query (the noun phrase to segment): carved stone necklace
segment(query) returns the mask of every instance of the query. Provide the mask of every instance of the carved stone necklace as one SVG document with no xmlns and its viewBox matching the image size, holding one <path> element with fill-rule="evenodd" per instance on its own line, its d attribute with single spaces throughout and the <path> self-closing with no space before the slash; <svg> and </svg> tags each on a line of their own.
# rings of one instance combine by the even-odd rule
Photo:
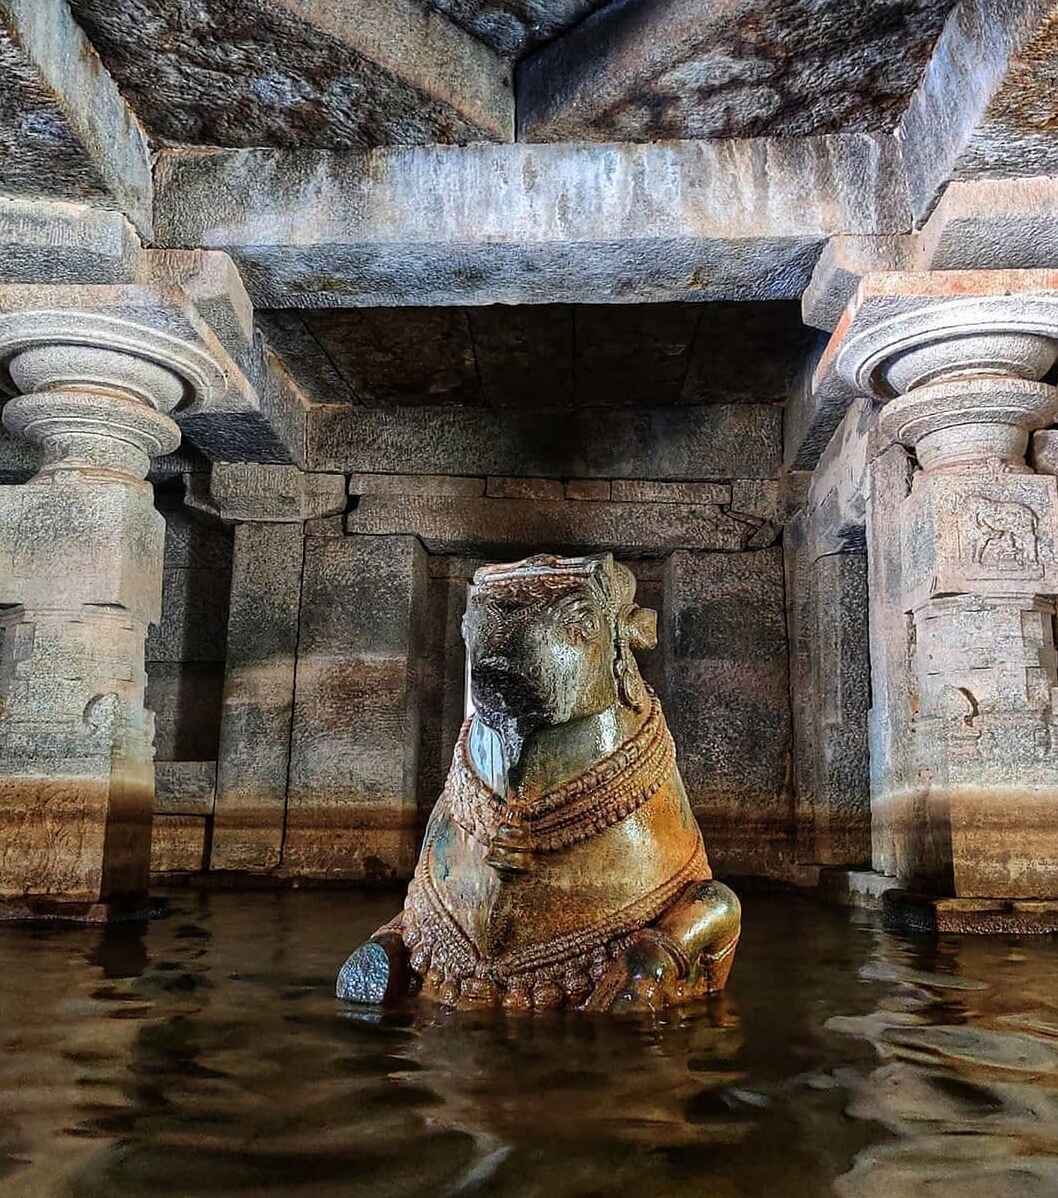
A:
<svg viewBox="0 0 1058 1198">
<path fill-rule="evenodd" d="M 632 814 L 655 794 L 675 765 L 675 748 L 658 700 L 653 697 L 649 715 L 637 733 L 613 753 L 583 773 L 534 798 L 500 797 L 476 774 L 468 754 L 469 720 L 464 723 L 443 793 L 450 815 L 466 832 L 488 846 L 497 868 L 524 869 L 524 856 L 561 850 L 598 834 Z"/>
</svg>

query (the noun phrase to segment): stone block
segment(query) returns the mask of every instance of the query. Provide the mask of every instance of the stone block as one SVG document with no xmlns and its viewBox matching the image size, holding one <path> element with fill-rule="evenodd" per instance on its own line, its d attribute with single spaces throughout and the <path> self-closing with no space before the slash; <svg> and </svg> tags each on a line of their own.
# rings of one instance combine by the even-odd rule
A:
<svg viewBox="0 0 1058 1198">
<path fill-rule="evenodd" d="M 485 495 L 486 481 L 485 477 L 461 477 L 445 475 L 416 475 L 355 473 L 349 476 L 348 490 L 349 496 L 372 495 L 409 495 L 463 497 L 472 498 Z"/>
<path fill-rule="evenodd" d="M 1055 594 L 1058 590 L 1058 482 L 1051 476 L 1024 474 L 976 476 L 934 474 L 920 477 L 901 515 L 905 610 L 916 608 L 935 594 Z"/>
<path fill-rule="evenodd" d="M 508 556 L 544 550 L 593 551 L 610 550 L 622 556 L 658 555 L 681 548 L 739 551 L 756 537 L 760 522 L 748 523 L 728 515 L 715 505 L 689 503 L 595 502 L 588 504 L 576 500 L 465 499 L 364 496 L 345 520 L 348 533 L 380 536 L 409 535 L 418 537 L 431 553 Z"/>
<path fill-rule="evenodd" d="M 241 524 L 236 529 L 228 639 L 228 651 L 220 729 L 216 807 L 211 864 L 216 869 L 263 871 L 279 866 L 285 817 L 304 546 L 301 526 L 288 524 Z"/>
<path fill-rule="evenodd" d="M 229 522 L 248 521 L 266 521 L 278 523 L 300 523 L 306 520 L 345 511 L 345 479 L 339 474 L 307 474 L 294 465 L 271 465 L 252 462 L 214 462 L 208 478 L 198 474 L 186 476 L 186 503 L 193 509 Z"/>
<path fill-rule="evenodd" d="M 283 870 L 295 875 L 377 879 L 409 876 L 415 861 L 418 775 L 420 647 L 423 642 L 427 580 L 425 552 L 414 537 L 351 536 L 340 540 L 320 539 L 307 541 Z"/>
<path fill-rule="evenodd" d="M 74 609 L 83 604 L 110 605 L 124 609 L 140 623 L 156 622 L 160 619 L 161 583 L 165 523 L 154 507 L 151 487 L 145 484 L 57 478 L 53 482 L 0 488 L 0 603 L 20 603 L 34 608 Z"/>
<path fill-rule="evenodd" d="M 824 864 L 860 864 L 870 860 L 870 809 L 868 720 L 871 698 L 868 624 L 867 563 L 864 555 L 842 554 L 821 556 L 813 566 L 814 613 L 812 713 L 815 723 L 815 749 L 812 862 Z"/>
<path fill-rule="evenodd" d="M 346 405 L 315 406 L 308 415 L 308 462 L 316 470 L 540 477 L 679 480 L 775 477 L 780 464 L 782 408 L 776 405 L 738 404 L 730 405 L 574 409 L 556 420 L 554 413 L 509 409 L 499 411 L 455 405 L 432 408 L 353 409 Z"/>
<path fill-rule="evenodd" d="M 1053 476 L 1058 476 L 1058 429 L 1045 429 L 1033 432 L 1031 442 L 1031 458 L 1034 468 L 1038 473 Z"/>
<path fill-rule="evenodd" d="M 901 147 L 889 136 L 852 133 L 816 138 L 649 142 L 644 144 L 390 147 L 363 156 L 307 151 L 161 148 L 154 173 L 156 243 L 225 250 L 238 263 L 257 306 L 271 308 L 473 304 L 612 303 L 616 300 L 680 301 L 798 299 L 823 245 L 831 233 L 896 233 L 910 227 L 906 193 L 890 181 L 899 176 Z M 438 206 L 421 203 L 424 188 L 446 200 Z M 767 189 L 749 183 L 766 177 Z"/>
<path fill-rule="evenodd" d="M 565 497 L 568 499 L 586 501 L 604 501 L 611 499 L 611 484 L 609 480 L 573 479 L 565 483 Z"/>
<path fill-rule="evenodd" d="M 755 874 L 774 877 L 789 876 L 793 869 L 793 810 L 789 779 L 791 736 L 782 559 L 778 549 L 732 555 L 675 551 L 667 562 L 662 643 L 668 680 L 669 719 L 677 745 L 678 762 L 693 808 L 702 826 L 714 871 L 723 874 Z"/>
<path fill-rule="evenodd" d="M 614 501 L 634 503 L 724 504 L 731 503 L 732 488 L 730 484 L 714 482 L 691 481 L 669 482 L 648 480 L 614 479 L 611 485 L 611 495 Z"/>
<path fill-rule="evenodd" d="M 153 821 L 150 858 L 150 869 L 152 874 L 167 873 L 197 873 L 207 868 L 208 821 L 205 816 L 180 814 L 156 814 Z"/>
<path fill-rule="evenodd" d="M 212 815 L 214 807 L 217 767 L 216 761 L 156 761 L 155 766 L 155 796 L 154 807 L 155 815 Z"/>
<path fill-rule="evenodd" d="M 182 662 L 156 661 L 147 664 L 146 704 L 155 716 L 156 756 L 158 761 L 190 761 L 215 760 L 217 756 L 222 694 L 224 682 L 224 666 L 218 662 Z"/>
<path fill-rule="evenodd" d="M 148 633 L 146 654 L 149 661 L 198 662 L 222 662 L 225 658 L 230 582 L 230 570 L 192 567 L 188 568 L 167 568 L 163 571 L 161 620 Z"/>
<path fill-rule="evenodd" d="M 156 489 L 156 505 L 165 518 L 165 547 L 164 568 L 170 570 L 191 568 L 205 570 L 223 571 L 230 575 L 232 559 L 232 530 L 211 520 L 203 520 L 184 506 L 182 491 Z"/>
<path fill-rule="evenodd" d="M 565 494 L 562 482 L 558 480 L 542 478 L 506 478 L 488 477 L 485 495 L 494 498 L 532 500 L 562 500 Z"/>
</svg>

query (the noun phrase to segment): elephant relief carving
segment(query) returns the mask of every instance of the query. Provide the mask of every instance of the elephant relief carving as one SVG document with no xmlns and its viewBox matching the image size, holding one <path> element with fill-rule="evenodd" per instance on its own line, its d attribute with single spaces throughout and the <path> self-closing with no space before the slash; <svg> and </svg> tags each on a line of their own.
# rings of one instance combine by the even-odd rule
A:
<svg viewBox="0 0 1058 1198">
<path fill-rule="evenodd" d="M 1039 572 L 1041 567 L 1038 531 L 1039 519 L 1033 508 L 1025 503 L 997 500 L 981 495 L 971 496 L 975 534 L 975 543 L 972 556 L 975 564 L 986 569 L 1014 573 L 1030 573 L 1032 577 Z"/>
<path fill-rule="evenodd" d="M 348 958 L 337 979 L 338 997 L 361 1003 L 391 1002 L 415 994 L 447 1005 L 529 1011 L 565 1007 L 602 1011 L 653 1011 L 724 988 L 740 934 L 740 905 L 733 891 L 713 880 L 702 840 L 676 765 L 675 748 L 659 702 L 640 676 L 634 653 L 656 644 L 656 615 L 634 604 L 635 577 L 608 555 L 569 558 L 543 555 L 478 570 L 469 591 L 464 627 L 475 713 L 463 726 L 446 783 L 432 815 L 403 911 Z"/>
</svg>

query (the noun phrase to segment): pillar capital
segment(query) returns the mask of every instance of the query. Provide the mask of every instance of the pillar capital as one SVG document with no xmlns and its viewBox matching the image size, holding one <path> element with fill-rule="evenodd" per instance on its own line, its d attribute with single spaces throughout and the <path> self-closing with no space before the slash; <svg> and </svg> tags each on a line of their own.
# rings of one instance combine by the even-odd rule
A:
<svg viewBox="0 0 1058 1198">
<path fill-rule="evenodd" d="M 35 481 L 45 481 L 66 470 L 103 478 L 143 480 L 152 457 L 173 451 L 180 443 L 180 431 L 170 413 L 185 403 L 218 393 L 224 386 L 223 372 L 201 348 L 147 325 L 82 311 L 49 309 L 0 315 L 0 386 L 18 393 L 4 408 L 3 423 L 10 432 L 41 446 L 45 460 Z"/>
<path fill-rule="evenodd" d="M 883 405 L 879 426 L 884 437 L 915 450 L 923 472 L 978 470 L 989 463 L 1008 472 L 1029 472 L 1024 460 L 1030 432 L 1051 424 L 1058 412 L 1058 390 L 1039 381 L 1058 359 L 1058 294 L 1013 293 L 937 299 L 866 325 L 845 338 L 837 351 L 835 367 L 852 387 Z"/>
</svg>

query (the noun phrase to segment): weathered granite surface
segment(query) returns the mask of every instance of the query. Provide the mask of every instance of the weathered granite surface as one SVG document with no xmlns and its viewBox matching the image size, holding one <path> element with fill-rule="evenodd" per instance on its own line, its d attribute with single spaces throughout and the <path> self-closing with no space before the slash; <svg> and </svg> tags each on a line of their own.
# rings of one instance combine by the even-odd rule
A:
<svg viewBox="0 0 1058 1198">
<path fill-rule="evenodd" d="M 672 0 L 663 6 L 622 3 L 604 5 L 570 32 L 524 62 L 517 76 L 519 138 L 529 141 L 795 137 L 849 130 L 886 130 L 895 127 L 930 57 L 936 39 L 953 4 L 951 0 L 919 0 L 901 5 L 867 2 L 851 7 L 842 0 L 803 0 L 775 5 L 755 0 L 727 0 L 704 8 L 695 0 Z"/>
<path fill-rule="evenodd" d="M 794 878 L 797 872 L 793 854 L 793 796 L 790 782 L 791 726 L 782 555 L 777 548 L 734 555 L 678 551 L 667 559 L 662 639 L 667 685 L 669 720 L 681 752 L 679 764 L 693 809 L 703 828 L 717 873 Z"/>
<path fill-rule="evenodd" d="M 228 146 L 262 145 L 345 149 L 387 144 L 424 144 L 510 138 L 513 130 L 513 105 L 507 64 L 492 51 L 435 12 L 410 0 L 358 0 L 356 9 L 324 0 L 201 0 L 192 7 L 165 0 L 137 0 L 136 5 L 113 5 L 104 0 L 72 0 L 72 10 L 86 29 L 107 66 L 154 137 L 171 143 Z"/>
<path fill-rule="evenodd" d="M 415 861 L 418 818 L 417 799 L 420 659 L 427 594 L 426 553 L 414 537 L 354 536 L 306 540 L 283 864 L 283 871 L 300 876 L 352 878 L 378 881 L 409 876 Z"/>
<path fill-rule="evenodd" d="M 262 522 L 239 523 L 235 531 L 231 612 L 227 632 L 228 649 L 220 720 L 217 787 L 211 868 L 227 870 L 268 871 L 280 865 L 285 824 L 304 549 L 301 524 Z"/>
<path fill-rule="evenodd" d="M 458 406 L 355 410 L 346 405 L 317 406 L 308 413 L 308 465 L 311 470 L 332 471 L 579 478 L 614 478 L 684 480 L 772 477 L 779 465 L 782 409 L 775 405 L 736 404 L 626 409 L 589 408 L 572 411 L 559 421 L 552 413 L 485 410 Z"/>
<path fill-rule="evenodd" d="M 160 246 L 221 248 L 236 260 L 254 302 L 263 307 L 327 308 L 462 304 L 790 299 L 800 295 L 826 238 L 835 233 L 881 234 L 906 231 L 911 221 L 899 165 L 901 148 L 884 134 L 851 133 L 819 138 L 594 145 L 584 144 L 393 148 L 357 155 L 251 149 L 201 152 L 163 150 L 155 163 L 155 239 Z"/>
</svg>

